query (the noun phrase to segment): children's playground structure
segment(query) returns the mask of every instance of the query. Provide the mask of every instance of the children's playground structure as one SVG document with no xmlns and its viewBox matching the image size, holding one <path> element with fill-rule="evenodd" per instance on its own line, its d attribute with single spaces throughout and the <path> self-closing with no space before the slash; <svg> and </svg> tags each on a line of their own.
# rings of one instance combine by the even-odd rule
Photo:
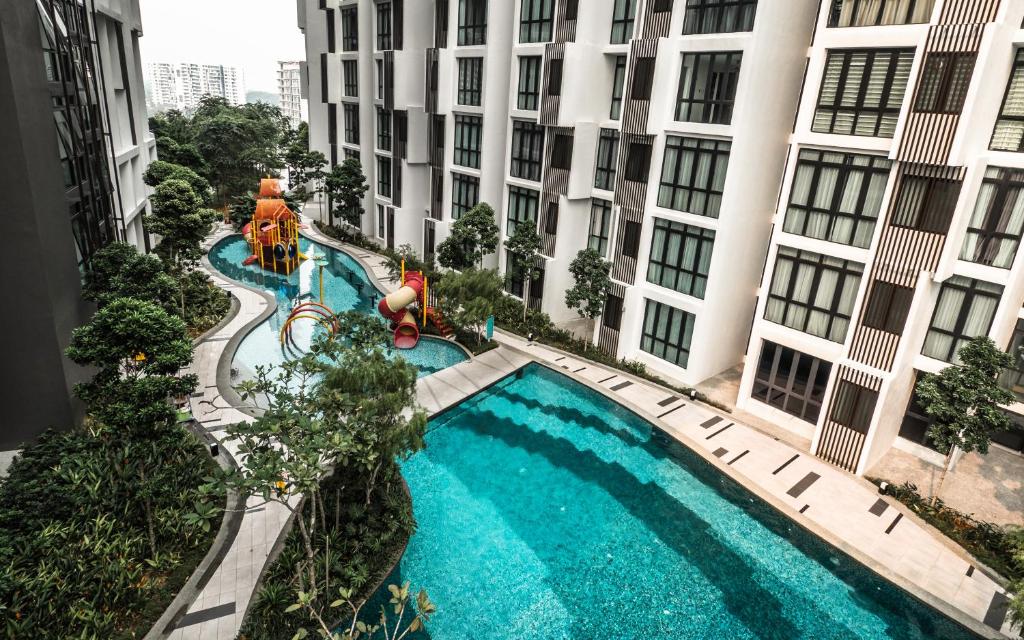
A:
<svg viewBox="0 0 1024 640">
<path fill-rule="evenodd" d="M 431 321 L 446 338 L 453 332 L 442 319 L 438 310 L 430 304 L 429 287 L 428 280 L 422 272 L 406 271 L 404 259 L 401 264 L 401 287 L 383 298 L 378 305 L 378 310 L 383 316 L 391 321 L 394 334 L 394 346 L 399 349 L 412 349 L 419 343 L 420 327 L 417 321 L 417 316 L 424 327 Z M 413 314 L 413 310 L 418 303 L 417 315 Z"/>
<path fill-rule="evenodd" d="M 257 263 L 264 269 L 289 276 L 305 257 L 301 252 L 299 246 L 299 217 L 289 209 L 282 197 L 283 193 L 279 180 L 269 178 L 261 180 L 254 213 L 251 221 L 243 229 L 243 234 L 249 243 L 252 253 L 242 264 L 246 266 Z"/>
</svg>

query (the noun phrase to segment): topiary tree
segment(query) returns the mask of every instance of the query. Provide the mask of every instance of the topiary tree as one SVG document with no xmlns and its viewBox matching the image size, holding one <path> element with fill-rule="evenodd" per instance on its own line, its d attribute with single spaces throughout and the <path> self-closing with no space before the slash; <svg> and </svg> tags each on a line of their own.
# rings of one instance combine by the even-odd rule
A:
<svg viewBox="0 0 1024 640">
<path fill-rule="evenodd" d="M 489 317 L 495 315 L 498 302 L 503 296 L 503 280 L 496 271 L 488 270 L 467 269 L 461 272 L 448 272 L 435 286 L 435 290 L 441 302 L 440 306 L 444 317 L 452 320 L 459 327 L 472 327 L 477 337 L 477 343 L 480 343 L 484 325 Z"/>
<path fill-rule="evenodd" d="M 533 223 L 520 223 L 515 226 L 512 236 L 505 241 L 505 247 L 508 251 L 508 270 L 511 277 L 522 279 L 524 283 L 523 308 L 523 320 L 525 324 L 527 314 L 528 304 L 533 279 L 539 274 L 540 270 L 536 263 L 541 247 L 541 242 Z"/>
<path fill-rule="evenodd" d="M 1012 357 L 998 348 L 993 341 L 984 336 L 978 336 L 965 344 L 957 351 L 961 364 L 949 366 L 937 374 L 925 374 L 916 386 L 917 398 L 925 413 L 935 419 L 927 431 L 928 436 L 946 456 L 938 484 L 931 497 L 933 507 L 940 492 L 955 451 L 987 453 L 993 435 L 1010 427 L 1009 419 L 999 408 L 1014 402 L 1014 396 L 998 385 L 997 376 L 1014 362 Z"/>
<path fill-rule="evenodd" d="M 570 265 L 569 270 L 574 279 L 575 285 L 567 291 L 565 301 L 567 306 L 578 311 L 582 316 L 593 320 L 603 313 L 604 306 L 611 288 L 611 281 L 610 277 L 611 263 L 603 259 L 600 253 L 594 249 L 588 248 L 580 251 Z"/>
<path fill-rule="evenodd" d="M 359 162 L 354 158 L 349 158 L 334 167 L 326 176 L 324 180 L 324 189 L 329 201 L 329 223 L 333 225 L 333 218 L 335 214 L 350 225 L 358 227 L 364 212 L 363 201 L 366 192 L 369 188 Z"/>
<path fill-rule="evenodd" d="M 174 268 L 180 271 L 195 263 L 201 257 L 201 244 L 212 222 L 219 217 L 215 211 L 202 207 L 202 201 L 186 181 L 175 179 L 169 179 L 160 183 L 151 197 L 152 213 L 144 217 L 144 225 L 148 232 L 162 236 L 155 250 L 162 257 Z"/>
<path fill-rule="evenodd" d="M 179 293 L 179 283 L 166 272 L 164 263 L 157 256 L 139 254 L 134 247 L 125 243 L 111 243 L 96 253 L 93 260 L 93 268 L 86 276 L 86 282 L 83 288 L 83 298 L 97 303 L 101 308 L 116 299 L 129 297 L 154 303 L 173 313 Z"/>
<path fill-rule="evenodd" d="M 466 269 L 474 266 L 482 267 L 483 258 L 496 250 L 499 237 L 499 228 L 495 221 L 495 213 L 492 207 L 486 203 L 479 203 L 453 223 L 449 237 L 438 246 L 438 262 L 445 267 L 458 270 Z"/>
<path fill-rule="evenodd" d="M 212 196 L 212 188 L 207 180 L 188 167 L 161 160 L 155 160 L 148 168 L 143 177 L 144 183 L 154 188 L 166 180 L 170 179 L 181 180 L 189 184 L 204 205 L 209 203 Z"/>
</svg>

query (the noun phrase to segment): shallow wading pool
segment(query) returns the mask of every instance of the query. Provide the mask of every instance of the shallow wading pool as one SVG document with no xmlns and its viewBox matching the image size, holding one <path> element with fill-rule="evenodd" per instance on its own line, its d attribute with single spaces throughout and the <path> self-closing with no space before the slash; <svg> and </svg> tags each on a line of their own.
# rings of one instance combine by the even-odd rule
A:
<svg viewBox="0 0 1024 640">
<path fill-rule="evenodd" d="M 426 588 L 439 608 L 423 636 L 434 640 L 561 639 L 837 639 L 964 640 L 978 637 L 808 533 L 641 418 L 589 388 L 535 363 L 431 420 L 425 449 L 402 464 L 411 491 L 418 528 L 389 582 L 411 581 L 414 589 Z"/>
</svg>

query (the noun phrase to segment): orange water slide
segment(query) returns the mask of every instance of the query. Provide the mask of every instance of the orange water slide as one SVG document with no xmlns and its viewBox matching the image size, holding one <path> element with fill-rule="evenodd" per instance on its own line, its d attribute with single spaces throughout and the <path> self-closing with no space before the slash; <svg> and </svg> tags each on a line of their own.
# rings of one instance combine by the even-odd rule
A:
<svg viewBox="0 0 1024 640">
<path fill-rule="evenodd" d="M 417 272 L 406 272 L 404 284 L 401 288 L 382 299 L 378 306 L 379 313 L 397 325 L 394 331 L 394 345 L 400 349 L 413 349 L 419 342 L 419 330 L 415 318 L 407 308 L 421 297 L 424 285 L 424 278 L 422 274 Z"/>
</svg>

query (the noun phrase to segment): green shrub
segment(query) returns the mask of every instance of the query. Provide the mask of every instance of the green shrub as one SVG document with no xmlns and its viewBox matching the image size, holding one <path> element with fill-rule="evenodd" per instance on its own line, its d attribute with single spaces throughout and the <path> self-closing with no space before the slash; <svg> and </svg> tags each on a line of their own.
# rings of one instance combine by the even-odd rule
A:
<svg viewBox="0 0 1024 640">
<path fill-rule="evenodd" d="M 184 320 L 188 326 L 190 334 L 194 336 L 200 335 L 214 326 L 223 319 L 230 309 L 230 296 L 212 283 L 206 273 L 199 271 L 191 271 L 181 277 L 180 284 L 185 300 Z"/>
</svg>

